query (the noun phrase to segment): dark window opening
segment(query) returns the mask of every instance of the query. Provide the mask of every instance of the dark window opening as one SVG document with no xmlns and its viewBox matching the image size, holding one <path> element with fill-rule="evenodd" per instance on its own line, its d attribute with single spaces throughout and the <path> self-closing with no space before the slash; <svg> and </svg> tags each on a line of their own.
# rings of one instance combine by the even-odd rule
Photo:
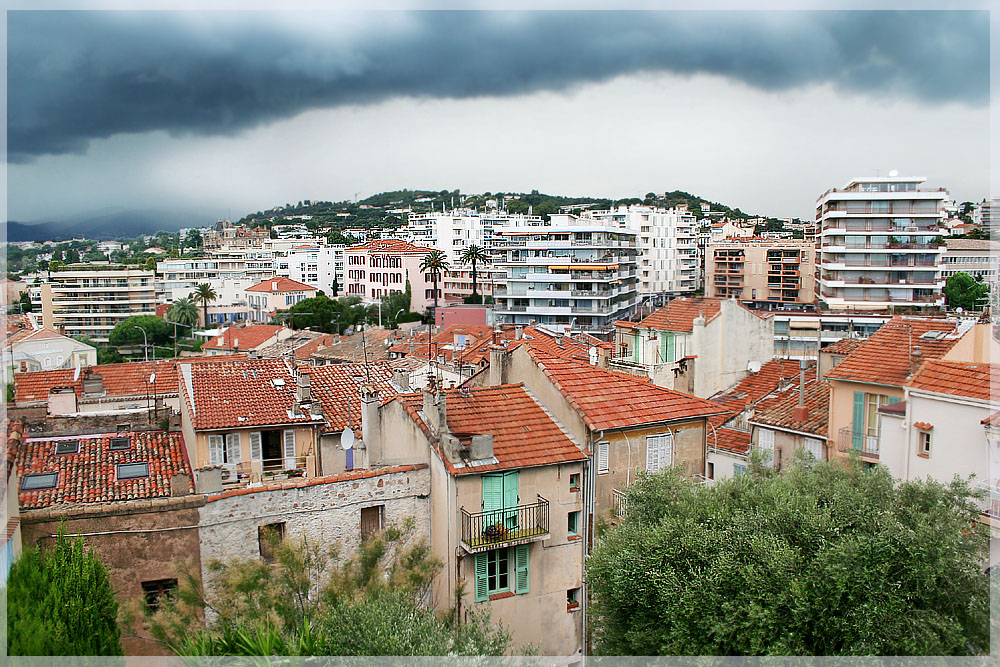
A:
<svg viewBox="0 0 1000 667">
<path fill-rule="evenodd" d="M 64 441 L 60 441 L 56 443 L 55 453 L 58 455 L 65 454 L 74 454 L 79 452 L 80 444 L 80 440 L 68 440 Z"/>
<path fill-rule="evenodd" d="M 143 582 L 141 584 L 147 607 L 151 612 L 155 612 L 158 608 L 161 601 L 165 599 L 172 599 L 175 591 L 178 586 L 178 579 L 163 579 Z"/>
<path fill-rule="evenodd" d="M 384 504 L 361 509 L 361 540 L 364 541 L 383 528 L 384 514 Z"/>
<path fill-rule="evenodd" d="M 272 563 L 275 561 L 274 554 L 275 548 L 283 541 L 285 532 L 285 522 L 279 522 L 260 526 L 258 527 L 258 539 L 260 555 L 262 559 L 265 563 Z"/>
<path fill-rule="evenodd" d="M 130 447 L 130 437 L 115 437 L 110 439 L 110 444 L 109 449 L 114 451 L 117 450 L 128 450 Z"/>
</svg>

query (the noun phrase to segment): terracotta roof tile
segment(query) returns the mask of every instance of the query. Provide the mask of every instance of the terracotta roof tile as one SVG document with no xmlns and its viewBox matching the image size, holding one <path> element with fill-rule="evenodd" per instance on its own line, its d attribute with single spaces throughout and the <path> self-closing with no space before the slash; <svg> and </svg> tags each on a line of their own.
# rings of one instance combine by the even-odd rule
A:
<svg viewBox="0 0 1000 667">
<path fill-rule="evenodd" d="M 277 335 L 282 328 L 280 325 L 270 325 L 259 324 L 241 327 L 230 327 L 220 336 L 216 336 L 209 339 L 202 345 L 202 350 L 232 350 L 236 349 L 247 350 L 254 349 L 268 342 Z"/>
<path fill-rule="evenodd" d="M 279 276 L 266 279 L 253 286 L 245 288 L 245 291 L 252 292 L 269 292 L 273 293 L 288 292 L 317 291 L 315 287 L 283 276 Z"/>
<path fill-rule="evenodd" d="M 75 381 L 76 369 L 64 369 L 23 373 L 15 375 L 15 403 L 24 403 L 38 401 L 47 401 L 52 388 L 70 387 L 76 390 L 78 398 L 83 398 L 83 379 L 90 374 L 101 376 L 103 382 L 104 396 L 145 396 L 147 392 L 147 383 L 151 374 L 155 373 L 154 383 L 150 390 L 158 394 L 176 394 L 178 390 L 178 382 L 175 362 L 171 360 L 151 362 L 134 362 L 94 366 L 83 368 Z"/>
<path fill-rule="evenodd" d="M 805 404 L 808 409 L 807 418 L 803 421 L 795 420 L 795 408 L 799 402 L 799 389 L 797 384 L 789 387 L 776 396 L 765 400 L 758 407 L 749 421 L 755 424 L 813 434 L 827 438 L 830 394 L 830 381 L 813 379 L 806 382 L 804 393 Z"/>
<path fill-rule="evenodd" d="M 341 431 L 351 425 L 357 436 L 361 436 L 360 420 L 362 391 L 364 386 L 370 384 L 378 393 L 380 406 L 389 402 L 399 393 L 392 381 L 393 371 L 388 365 L 372 363 L 366 369 L 365 364 L 332 364 L 304 369 L 300 372 L 308 372 L 311 377 L 311 391 L 314 397 L 320 401 L 328 430 Z"/>
<path fill-rule="evenodd" d="M 37 509 L 56 504 L 74 504 L 159 498 L 171 496 L 170 481 L 175 474 L 186 474 L 194 481 L 181 434 L 162 431 L 137 431 L 129 433 L 37 438 L 28 438 L 9 455 L 15 462 L 22 483 L 27 474 L 57 473 L 56 486 L 50 489 L 19 491 L 18 500 L 22 509 Z M 148 463 L 148 477 L 119 480 L 116 466 L 121 463 Z M 56 442 L 79 439 L 79 453 L 56 454 Z M 110 450 L 111 438 L 120 436 L 129 438 L 129 449 Z M 194 493 L 194 487 L 189 485 L 187 492 Z"/>
<path fill-rule="evenodd" d="M 529 348 L 529 355 L 578 412 L 591 430 L 602 430 L 629 427 L 645 424 L 702 417 L 723 412 L 724 408 L 712 402 L 652 384 L 648 379 L 595 367 Z"/>
<path fill-rule="evenodd" d="M 996 426 L 1000 426 L 1000 411 L 998 411 L 981 420 L 981 424 L 992 427 Z"/>
<path fill-rule="evenodd" d="M 915 389 L 982 400 L 991 400 L 991 387 L 1000 390 L 1000 364 L 975 363 L 939 360 L 929 360 L 924 362 L 906 386 Z"/>
<path fill-rule="evenodd" d="M 913 426 L 918 429 L 923 430 L 933 430 L 933 424 L 926 422 L 913 422 Z"/>
<path fill-rule="evenodd" d="M 704 317 L 707 323 L 716 317 L 720 311 L 723 299 L 712 297 L 679 297 L 670 301 L 666 305 L 645 318 L 638 323 L 637 328 L 644 328 L 668 331 L 689 332 L 693 331 L 693 321 L 700 315 Z M 615 325 L 630 328 L 637 327 L 627 325 L 623 322 L 619 322 Z M 740 304 L 740 306 L 759 317 L 757 313 L 746 308 Z"/>
<path fill-rule="evenodd" d="M 709 436 L 708 442 L 717 448 L 739 454 L 744 455 L 748 453 L 750 446 L 751 436 L 749 432 L 730 428 L 722 427 L 714 430 Z"/>
<path fill-rule="evenodd" d="M 442 459 L 453 475 L 478 474 L 492 471 L 572 462 L 585 460 L 586 453 L 572 441 L 522 384 L 509 384 L 466 390 L 451 390 L 445 391 L 447 423 L 450 431 L 461 439 L 476 434 L 492 434 L 494 438 L 494 455 L 499 463 L 457 468 L 439 451 Z M 423 394 L 401 394 L 398 399 L 411 417 L 429 435 L 428 427 L 419 414 L 423 407 Z"/>
<path fill-rule="evenodd" d="M 865 339 L 849 337 L 845 337 L 840 340 L 823 347 L 821 351 L 827 353 L 838 355 L 846 355 L 851 353 L 863 344 Z"/>
<path fill-rule="evenodd" d="M 346 249 L 346 252 L 366 251 L 370 253 L 385 254 L 425 254 L 431 252 L 432 248 L 419 246 L 397 239 L 384 239 L 382 240 L 375 240 L 352 246 Z"/>
<path fill-rule="evenodd" d="M 906 382 L 908 377 L 915 369 L 913 362 L 939 358 L 948 352 L 958 341 L 958 337 L 938 339 L 922 338 L 924 334 L 933 331 L 952 333 L 956 328 L 956 322 L 948 320 L 896 316 L 885 324 L 827 373 L 827 378 L 902 387 Z M 919 347 L 921 353 L 919 358 L 911 354 L 911 346 L 915 348 Z"/>
</svg>

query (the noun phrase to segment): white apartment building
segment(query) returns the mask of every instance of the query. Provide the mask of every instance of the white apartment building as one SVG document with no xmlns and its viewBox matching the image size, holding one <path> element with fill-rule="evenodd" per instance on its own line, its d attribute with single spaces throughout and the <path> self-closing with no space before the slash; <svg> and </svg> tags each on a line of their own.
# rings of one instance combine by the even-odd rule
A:
<svg viewBox="0 0 1000 667">
<path fill-rule="evenodd" d="M 944 305 L 942 272 L 945 246 L 938 240 L 945 214 L 943 206 L 949 194 L 943 189 L 918 189 L 924 178 L 894 176 L 854 178 L 841 189 L 830 189 L 818 198 L 816 214 L 820 232 L 817 299 L 826 307 L 833 310 L 882 310 L 893 306 L 939 308 Z"/>
<path fill-rule="evenodd" d="M 578 224 L 497 229 L 492 244 L 495 287 L 495 314 L 505 324 L 527 324 L 533 321 L 553 330 L 610 334 L 616 321 L 630 315 L 638 303 L 637 253 L 638 249 L 637 233 L 633 230 L 581 219 Z"/>
<path fill-rule="evenodd" d="M 949 238 L 945 240 L 944 266 L 941 277 L 946 280 L 957 273 L 966 273 L 974 277 L 981 276 L 985 282 L 995 283 L 1000 275 L 1000 242 L 991 240 L 961 239 L 953 239 Z"/>
<path fill-rule="evenodd" d="M 77 270 L 51 272 L 47 282 L 41 285 L 41 300 L 43 327 L 70 336 L 85 336 L 99 342 L 107 342 L 109 334 L 116 324 L 131 316 L 140 315 L 155 315 L 156 299 L 153 271 L 125 269 Z"/>
<path fill-rule="evenodd" d="M 973 222 L 978 225 L 985 231 L 991 232 L 998 227 L 1000 227 L 1000 198 L 993 198 L 983 202 L 973 210 Z"/>
<path fill-rule="evenodd" d="M 692 293 L 699 287 L 700 265 L 697 240 L 699 227 L 696 217 L 684 207 L 666 209 L 637 205 L 608 210 L 584 211 L 578 214 L 564 213 L 551 215 L 551 225 L 585 224 L 589 221 L 638 231 L 638 291 L 641 296 L 646 297 L 658 295 L 675 296 Z"/>
<path fill-rule="evenodd" d="M 287 250 L 283 256 L 276 257 L 275 262 L 276 274 L 311 286 L 334 299 L 337 295 L 333 289 L 335 281 L 339 292 L 344 292 L 344 253 L 346 245 L 300 244 Z"/>
<path fill-rule="evenodd" d="M 244 278 L 254 284 L 275 275 L 273 260 L 268 252 L 259 250 L 243 252 L 210 252 L 205 257 L 190 259 L 172 259 L 156 262 L 156 293 L 157 303 L 171 303 L 177 299 L 187 297 L 200 284 L 207 283 L 215 285 L 215 281 L 239 278 Z"/>
</svg>

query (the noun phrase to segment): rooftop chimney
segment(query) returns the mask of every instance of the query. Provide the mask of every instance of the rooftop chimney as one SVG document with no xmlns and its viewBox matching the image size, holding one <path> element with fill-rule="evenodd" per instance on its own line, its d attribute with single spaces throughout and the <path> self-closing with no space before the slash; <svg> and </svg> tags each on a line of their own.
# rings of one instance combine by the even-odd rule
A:
<svg viewBox="0 0 1000 667">
<path fill-rule="evenodd" d="M 381 435 L 379 415 L 379 397 L 377 391 L 373 385 L 365 385 L 361 388 L 362 394 L 362 407 L 361 422 L 363 446 L 368 450 L 369 461 L 374 462 L 381 461 Z"/>
<path fill-rule="evenodd" d="M 805 403 L 805 374 L 808 363 L 806 359 L 800 359 L 799 364 L 800 371 L 799 374 L 799 400 L 793 411 L 793 419 L 798 422 L 803 422 L 807 420 L 809 415 L 809 410 Z"/>
<path fill-rule="evenodd" d="M 563 333 L 558 333 L 555 337 L 555 341 L 557 345 L 562 346 L 563 344 Z"/>
<path fill-rule="evenodd" d="M 523 329 L 524 329 L 523 325 L 519 325 L 515 326 L 515 340 L 521 340 L 523 336 Z"/>
<path fill-rule="evenodd" d="M 446 399 L 437 386 L 433 377 L 430 377 L 423 393 L 423 403 L 424 421 L 433 432 L 439 434 L 448 432 L 446 406 Z"/>
<path fill-rule="evenodd" d="M 490 459 L 494 457 L 494 436 L 491 434 L 478 434 L 472 436 L 469 454 L 471 459 L 475 461 Z"/>
<path fill-rule="evenodd" d="M 104 392 L 102 376 L 91 371 L 87 371 L 83 378 L 83 391 L 85 395 L 98 395 Z"/>
<path fill-rule="evenodd" d="M 311 403 L 311 375 L 309 371 L 304 371 L 298 374 L 296 381 L 298 393 L 298 398 L 301 403 Z"/>
<path fill-rule="evenodd" d="M 404 391 L 410 391 L 409 377 L 409 373 L 404 369 L 393 369 L 393 382 Z"/>
</svg>

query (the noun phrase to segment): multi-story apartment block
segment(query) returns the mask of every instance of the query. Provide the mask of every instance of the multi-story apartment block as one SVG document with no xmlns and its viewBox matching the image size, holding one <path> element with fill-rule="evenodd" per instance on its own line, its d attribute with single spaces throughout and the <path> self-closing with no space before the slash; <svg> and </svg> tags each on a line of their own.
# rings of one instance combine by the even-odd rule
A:
<svg viewBox="0 0 1000 667">
<path fill-rule="evenodd" d="M 697 219 L 684 206 L 668 209 L 634 205 L 609 210 L 585 211 L 577 215 L 566 213 L 553 215 L 551 221 L 553 225 L 586 224 L 591 221 L 616 227 L 630 229 L 638 232 L 638 289 L 640 296 L 647 297 L 656 295 L 675 296 L 694 292 L 699 286 L 699 262 L 697 238 L 698 228 Z"/>
<path fill-rule="evenodd" d="M 108 268 L 110 270 L 74 270 L 53 272 L 41 287 L 41 303 L 44 328 L 60 332 L 68 336 L 85 336 L 99 342 L 107 342 L 109 334 L 116 324 L 131 316 L 140 315 L 155 315 L 156 300 L 153 271 Z"/>
<path fill-rule="evenodd" d="M 310 285 L 304 284 L 285 277 L 275 277 L 261 282 L 246 289 L 246 300 L 249 306 L 248 317 L 249 322 L 268 322 L 278 310 L 284 310 L 301 301 L 316 296 L 317 290 Z"/>
<path fill-rule="evenodd" d="M 706 294 L 720 298 L 735 298 L 750 306 L 773 308 L 779 306 L 801 308 L 814 303 L 815 246 L 812 242 L 787 240 L 777 241 L 748 240 L 744 241 L 715 242 L 706 249 Z"/>
<path fill-rule="evenodd" d="M 985 200 L 973 210 L 973 223 L 979 225 L 984 231 L 991 232 L 1000 226 L 1000 198 L 993 198 L 989 200 Z"/>
<path fill-rule="evenodd" d="M 212 228 L 207 231 L 202 235 L 203 241 L 203 247 L 204 251 L 223 250 L 245 250 L 262 247 L 263 242 L 270 237 L 268 230 L 263 228 L 250 228 L 234 225 L 228 221 L 220 221 Z"/>
<path fill-rule="evenodd" d="M 871 336 L 884 324 L 892 318 L 890 314 L 867 311 L 863 314 L 840 312 L 789 312 L 775 311 L 771 318 L 774 324 L 774 353 L 776 357 L 789 358 L 816 358 L 820 348 L 844 339 L 862 340 Z"/>
<path fill-rule="evenodd" d="M 344 290 L 344 253 L 346 245 L 330 245 L 309 244 L 296 246 L 275 259 L 275 268 L 277 275 L 289 277 L 293 280 L 310 285 L 333 298 L 337 296 L 333 289 L 335 283 L 339 292 Z"/>
<path fill-rule="evenodd" d="M 950 277 L 958 273 L 966 273 L 989 284 L 993 293 L 997 294 L 997 285 L 1000 280 L 1000 242 L 990 240 L 960 239 L 949 239 L 945 239 L 946 247 L 944 258 L 944 268 L 942 272 L 942 279 L 946 281 Z"/>
<path fill-rule="evenodd" d="M 636 264 L 637 242 L 635 230 L 579 219 L 580 224 L 556 225 L 544 227 L 510 228 L 497 231 L 493 242 L 496 314 L 504 323 L 525 324 L 533 321 L 556 330 L 583 331 L 607 334 L 613 331 L 615 321 L 631 314 L 638 302 L 638 282 Z"/>
<path fill-rule="evenodd" d="M 360 296 L 365 303 L 375 303 L 392 292 L 405 292 L 407 280 L 411 288 L 410 311 L 419 313 L 434 302 L 432 276 L 419 269 L 424 257 L 431 252 L 431 248 L 417 246 L 401 240 L 377 240 L 344 249 L 345 277 L 343 292 L 346 296 Z M 438 282 L 438 296 L 440 300 L 443 275 Z"/>
<path fill-rule="evenodd" d="M 949 194 L 943 189 L 918 189 L 925 177 L 883 177 L 854 178 L 841 189 L 830 189 L 818 199 L 816 217 L 820 227 L 819 271 L 817 297 L 825 307 L 832 309 L 877 310 L 898 306 L 938 308 L 943 305 L 942 258 L 945 248 L 939 239 L 945 214 L 943 206 Z"/>
</svg>

